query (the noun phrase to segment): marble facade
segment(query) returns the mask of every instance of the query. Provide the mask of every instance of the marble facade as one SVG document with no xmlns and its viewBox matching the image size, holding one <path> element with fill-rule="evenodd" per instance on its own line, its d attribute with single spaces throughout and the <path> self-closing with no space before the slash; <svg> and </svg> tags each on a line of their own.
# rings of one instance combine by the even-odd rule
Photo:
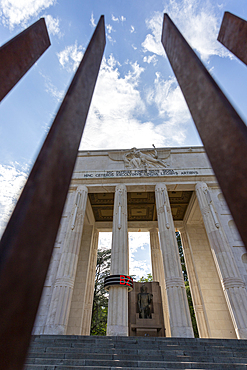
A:
<svg viewBox="0 0 247 370">
<path fill-rule="evenodd" d="M 153 278 L 160 283 L 166 336 L 179 337 L 194 337 L 192 328 L 175 235 L 175 230 L 180 231 L 199 335 L 203 338 L 247 338 L 247 255 L 232 218 L 203 148 L 198 146 L 190 148 L 174 148 L 84 151 L 79 152 L 72 180 L 45 284 L 41 301 L 34 328 L 34 334 L 61 334 L 90 335 L 90 328 L 99 232 L 112 231 L 112 251 L 111 274 L 128 274 L 128 231 L 149 231 Z M 110 288 L 107 335 L 128 335 L 128 292 L 126 287 L 115 286 Z"/>
</svg>

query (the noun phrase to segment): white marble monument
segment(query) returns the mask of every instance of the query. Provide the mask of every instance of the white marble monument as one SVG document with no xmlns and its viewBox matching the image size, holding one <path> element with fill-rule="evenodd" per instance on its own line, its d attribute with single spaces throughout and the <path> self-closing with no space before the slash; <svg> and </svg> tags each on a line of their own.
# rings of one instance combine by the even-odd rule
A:
<svg viewBox="0 0 247 370">
<path fill-rule="evenodd" d="M 128 275 L 128 231 L 149 231 L 153 280 L 160 282 L 166 335 L 173 337 L 193 337 L 193 333 L 175 234 L 175 230 L 180 231 L 198 330 L 201 338 L 247 338 L 247 254 L 240 238 L 206 155 L 203 147 L 181 148 L 154 148 L 147 149 L 81 151 L 79 153 L 55 245 L 52 259 L 44 287 L 43 294 L 34 328 L 34 334 L 63 334 L 90 335 L 90 328 L 99 232 L 112 231 L 112 247 L 111 274 Z M 115 335 L 128 336 L 128 291 L 126 287 L 112 286 L 109 293 L 109 302 L 107 335 Z"/>
</svg>

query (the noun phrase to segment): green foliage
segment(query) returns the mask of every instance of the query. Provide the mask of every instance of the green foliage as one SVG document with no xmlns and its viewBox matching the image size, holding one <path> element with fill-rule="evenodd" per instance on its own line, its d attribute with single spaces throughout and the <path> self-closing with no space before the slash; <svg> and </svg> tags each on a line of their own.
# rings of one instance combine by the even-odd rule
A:
<svg viewBox="0 0 247 370">
<path fill-rule="evenodd" d="M 108 304 L 108 293 L 104 289 L 104 278 L 110 274 L 110 270 L 111 250 L 99 250 L 97 256 L 97 261 L 95 281 L 94 297 L 92 315 L 91 330 L 90 335 L 106 335 L 107 322 Z"/>
<path fill-rule="evenodd" d="M 192 324 L 193 329 L 195 338 L 199 338 L 199 334 L 196 321 L 195 314 L 193 306 L 191 294 L 190 290 L 189 283 L 188 281 L 185 281 L 185 284 L 186 290 L 189 306 L 191 318 Z"/>
<path fill-rule="evenodd" d="M 176 236 L 178 245 L 179 252 L 181 263 L 183 275 L 185 283 L 185 285 L 187 296 L 189 307 L 191 317 L 192 325 L 195 337 L 198 338 L 199 336 L 194 310 L 193 305 L 190 289 L 189 284 L 187 272 L 184 258 L 183 251 L 180 234 L 179 232 L 176 232 Z"/>
<path fill-rule="evenodd" d="M 182 245 L 181 240 L 180 233 L 178 232 L 176 232 L 176 235 L 178 246 L 180 258 L 182 269 L 184 280 L 184 281 L 188 281 L 187 271 L 186 268 L 184 258 Z"/>
<path fill-rule="evenodd" d="M 140 282 L 152 282 L 153 281 L 152 274 L 150 273 L 148 273 L 147 276 L 143 276 L 137 281 Z"/>
</svg>

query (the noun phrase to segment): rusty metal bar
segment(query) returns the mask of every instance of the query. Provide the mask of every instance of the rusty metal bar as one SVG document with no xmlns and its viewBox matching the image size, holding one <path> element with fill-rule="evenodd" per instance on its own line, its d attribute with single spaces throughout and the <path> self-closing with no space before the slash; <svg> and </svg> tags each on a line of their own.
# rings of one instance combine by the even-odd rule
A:
<svg viewBox="0 0 247 370">
<path fill-rule="evenodd" d="M 76 159 L 81 138 L 88 112 L 105 46 L 104 18 L 102 15 L 81 62 L 35 163 L 22 193 L 0 242 L 0 347 L 1 369 L 8 370 L 22 370 L 27 352 L 31 333 L 39 303 L 54 244 Z"/>
<path fill-rule="evenodd" d="M 36 22 L 5 44 L 0 49 L 0 102 L 9 92 L 40 57 L 50 45 L 50 41 L 44 18 L 42 18 Z"/>
<path fill-rule="evenodd" d="M 173 70 L 184 96 L 194 121 L 217 179 L 233 217 L 244 244 L 247 246 L 247 226 L 246 226 L 247 214 L 247 127 L 232 106 L 192 49 L 171 20 L 167 14 L 165 14 L 163 23 L 162 42 Z"/>
<path fill-rule="evenodd" d="M 244 63 L 247 65 L 247 22 L 244 20 L 229 12 L 225 12 L 224 15 L 218 37 L 218 41 L 220 42 L 237 57 Z"/>
</svg>

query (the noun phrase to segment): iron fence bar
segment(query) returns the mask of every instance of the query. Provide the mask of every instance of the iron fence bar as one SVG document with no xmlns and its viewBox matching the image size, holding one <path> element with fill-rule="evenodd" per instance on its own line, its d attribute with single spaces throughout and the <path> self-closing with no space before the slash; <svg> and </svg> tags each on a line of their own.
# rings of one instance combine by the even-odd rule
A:
<svg viewBox="0 0 247 370">
<path fill-rule="evenodd" d="M 50 41 L 44 17 L 40 19 L 1 47 L 0 48 L 0 102 L 40 57 L 50 45 Z"/>
<path fill-rule="evenodd" d="M 29 177 L 0 242 L 0 348 L 1 368 L 5 370 L 21 370 L 26 356 L 33 326 L 54 245 L 59 224 L 70 183 L 77 155 L 80 142 L 103 55 L 105 44 L 104 18 L 102 15 L 81 62 L 58 112 Z"/>
<path fill-rule="evenodd" d="M 186 101 L 193 119 L 205 148 L 206 153 L 211 163 L 212 167 L 245 246 L 247 246 L 247 174 L 247 127 L 230 103 L 214 80 L 167 14 L 165 14 L 163 24 L 162 43 Z"/>
<path fill-rule="evenodd" d="M 220 42 L 237 57 L 245 64 L 247 65 L 247 22 L 241 18 L 229 12 L 225 12 L 224 15 L 218 37 L 218 41 Z"/>
</svg>

